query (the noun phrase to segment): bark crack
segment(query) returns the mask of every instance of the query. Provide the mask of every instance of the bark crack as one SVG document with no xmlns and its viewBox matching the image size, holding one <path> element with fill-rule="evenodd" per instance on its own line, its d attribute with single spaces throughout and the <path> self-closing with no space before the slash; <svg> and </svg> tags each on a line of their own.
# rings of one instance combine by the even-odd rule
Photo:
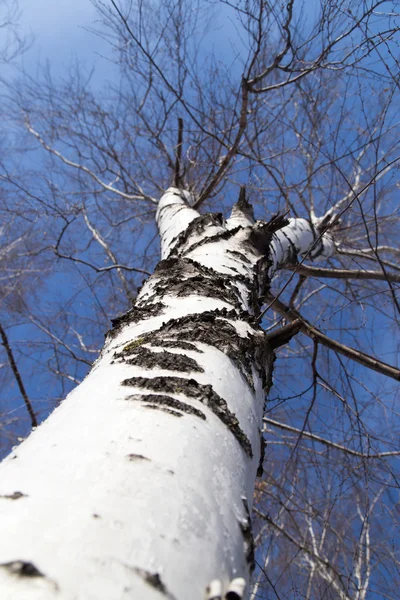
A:
<svg viewBox="0 0 400 600">
<path fill-rule="evenodd" d="M 155 589 L 166 597 L 170 600 L 176 600 L 174 596 L 169 592 L 166 586 L 162 580 L 160 574 L 157 572 L 153 573 L 145 569 L 140 568 L 136 567 L 127 567 L 132 570 L 139 576 L 151 587 Z"/>
<path fill-rule="evenodd" d="M 8 494 L 0 495 L 0 499 L 17 500 L 23 497 L 27 497 L 27 495 L 19 491 L 16 491 L 11 494 Z"/>
<path fill-rule="evenodd" d="M 9 562 L 0 564 L 0 567 L 5 569 L 11 574 L 23 578 L 28 578 L 45 577 L 45 575 L 31 562 L 20 560 L 16 560 Z"/>
</svg>

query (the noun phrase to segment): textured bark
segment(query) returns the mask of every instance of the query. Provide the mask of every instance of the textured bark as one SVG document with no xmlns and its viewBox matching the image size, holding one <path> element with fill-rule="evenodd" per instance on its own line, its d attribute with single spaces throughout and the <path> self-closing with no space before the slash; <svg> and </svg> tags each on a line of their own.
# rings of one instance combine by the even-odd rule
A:
<svg viewBox="0 0 400 600">
<path fill-rule="evenodd" d="M 130 312 L 115 320 L 102 353 L 88 377 L 40 427 L 4 461 L 0 469 L 0 525 L 3 541 L 0 547 L 0 590 L 2 598 L 89 600 L 174 598 L 178 600 L 203 599 L 207 586 L 240 596 L 255 562 L 250 517 L 255 478 L 263 458 L 262 421 L 265 394 L 271 382 L 273 352 L 258 322 L 259 296 L 271 276 L 292 251 L 307 253 L 319 235 L 306 221 L 295 227 L 285 220 L 274 219 L 269 223 L 255 223 L 243 196 L 227 222 L 218 214 L 201 215 L 185 203 L 190 196 L 172 188 L 161 198 L 157 216 L 163 256 L 153 275 L 145 282 Z"/>
</svg>

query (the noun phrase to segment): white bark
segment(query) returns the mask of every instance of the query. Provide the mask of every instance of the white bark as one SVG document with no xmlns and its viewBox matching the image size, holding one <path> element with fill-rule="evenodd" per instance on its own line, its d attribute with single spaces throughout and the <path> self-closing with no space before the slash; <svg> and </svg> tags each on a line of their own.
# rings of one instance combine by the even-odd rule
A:
<svg viewBox="0 0 400 600">
<path fill-rule="evenodd" d="M 328 258 L 335 253 L 335 246 L 332 236 L 328 233 L 320 234 L 312 222 L 301 218 L 289 218 L 289 224 L 278 231 L 274 235 L 270 247 L 272 264 L 270 268 L 270 276 L 272 277 L 275 271 L 285 263 L 290 261 L 299 256 L 313 260 L 319 259 L 320 260 Z"/>
<path fill-rule="evenodd" d="M 235 590 L 240 598 L 252 559 L 252 541 L 249 514 L 259 460 L 265 385 L 270 373 L 272 355 L 265 343 L 264 335 L 249 315 L 255 310 L 256 265 L 262 256 L 251 240 L 252 224 L 245 218 L 230 232 L 224 220 L 208 215 L 202 217 L 187 205 L 178 190 L 170 189 L 159 202 L 158 221 L 164 259 L 140 291 L 135 308 L 117 323 L 91 373 L 34 433 L 0 465 L 0 597 L 4 600 L 97 600 L 174 598 L 178 600 L 204 599 L 207 585 L 214 580 L 213 589 Z M 274 235 L 273 268 L 279 266 L 285 241 L 293 234 L 290 224 L 284 236 Z M 310 232 L 301 225 L 294 235 L 302 253 L 308 251 L 301 238 Z M 235 219 L 242 219 L 236 210 Z"/>
</svg>

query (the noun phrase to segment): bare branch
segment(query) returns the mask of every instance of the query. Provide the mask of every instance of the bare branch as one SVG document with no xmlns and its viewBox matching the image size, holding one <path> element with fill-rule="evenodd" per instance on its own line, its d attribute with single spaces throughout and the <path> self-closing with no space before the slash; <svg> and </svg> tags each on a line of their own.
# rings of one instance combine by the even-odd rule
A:
<svg viewBox="0 0 400 600">
<path fill-rule="evenodd" d="M 183 118 L 178 118 L 178 139 L 176 149 L 176 156 L 174 172 L 174 179 L 173 184 L 175 188 L 180 188 L 182 182 L 181 163 L 182 155 L 183 133 Z"/>
<path fill-rule="evenodd" d="M 72 161 L 68 159 L 58 151 L 47 144 L 43 139 L 38 132 L 33 129 L 26 116 L 26 128 L 40 143 L 46 150 L 59 158 L 67 165 L 86 173 L 99 184 L 102 188 L 119 196 L 127 200 L 144 200 L 149 201 L 154 204 L 157 204 L 157 200 L 154 198 L 145 194 L 143 190 L 139 189 L 140 194 L 127 194 L 102 181 L 95 173 L 88 168 Z"/>
<path fill-rule="evenodd" d="M 31 403 L 29 399 L 18 368 L 15 361 L 11 347 L 8 338 L 7 334 L 0 323 L 0 335 L 2 339 L 2 343 L 6 351 L 10 366 L 25 404 L 31 420 L 31 424 L 33 428 L 38 426 L 37 419 Z"/>
<path fill-rule="evenodd" d="M 367 459 L 380 459 L 400 455 L 400 451 L 390 451 L 370 454 L 357 451 L 337 443 L 331 441 L 309 432 L 304 429 L 302 430 L 299 429 L 275 420 L 264 416 L 263 421 L 268 424 L 290 432 L 305 438 L 309 439 L 336 449 L 358 458 Z"/>
<path fill-rule="evenodd" d="M 292 321 L 300 320 L 302 324 L 300 331 L 312 339 L 317 341 L 328 348 L 341 354 L 370 369 L 399 381 L 400 381 L 400 370 L 358 350 L 349 347 L 328 337 L 307 321 L 295 310 L 290 308 L 270 294 L 266 294 L 266 299 L 274 309 L 286 318 Z"/>
<path fill-rule="evenodd" d="M 314 267 L 301 264 L 297 265 L 285 265 L 285 269 L 292 270 L 301 275 L 312 277 L 324 278 L 343 279 L 374 280 L 378 280 L 385 281 L 389 280 L 393 282 L 400 282 L 400 275 L 391 273 L 383 273 L 379 271 L 358 270 L 338 269 L 331 269 L 319 267 Z"/>
</svg>

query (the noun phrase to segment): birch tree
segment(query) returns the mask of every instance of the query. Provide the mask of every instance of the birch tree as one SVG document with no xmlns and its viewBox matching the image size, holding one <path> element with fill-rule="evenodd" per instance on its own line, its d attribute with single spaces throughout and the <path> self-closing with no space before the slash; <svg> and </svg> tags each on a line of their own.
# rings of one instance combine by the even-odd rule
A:
<svg viewBox="0 0 400 600">
<path fill-rule="evenodd" d="M 114 312 L 114 321 L 98 359 L 82 382 L 39 428 L 1 464 L 1 523 L 7 542 L 0 550 L 0 588 L 5 598 L 191 598 L 294 597 L 363 600 L 381 592 L 394 599 L 399 551 L 390 534 L 397 500 L 395 391 L 381 381 L 398 382 L 395 347 L 388 337 L 384 345 L 376 331 L 395 331 L 398 321 L 398 206 L 396 202 L 398 65 L 395 53 L 398 14 L 385 3 L 322 3 L 312 23 L 294 2 L 278 8 L 261 2 L 199 4 L 183 2 L 121 4 L 96 2 L 122 74 L 121 82 L 105 96 L 95 94 L 79 72 L 64 82 L 55 82 L 48 71 L 41 82 L 26 81 L 15 89 L 12 110 L 22 116 L 27 138 L 44 152 L 47 167 L 34 181 L 28 175 L 23 182 L 8 174 L 7 185 L 30 197 L 30 206 L 45 219 L 48 244 L 42 251 L 54 253 L 59 264 L 69 264 L 91 292 L 99 318 L 63 310 L 61 322 L 21 310 L 49 339 L 55 352 L 50 361 L 60 377 L 79 380 L 85 372 L 72 365 L 89 363 L 99 320 Z M 225 24 L 236 18 L 234 55 L 205 54 L 199 31 L 208 47 L 218 4 Z M 144 241 L 155 216 L 162 258 L 154 268 Z M 254 535 L 250 516 L 255 488 L 257 522 Z M 140 277 L 153 271 L 138 290 Z M 380 519 L 389 535 L 376 529 Z"/>
</svg>

